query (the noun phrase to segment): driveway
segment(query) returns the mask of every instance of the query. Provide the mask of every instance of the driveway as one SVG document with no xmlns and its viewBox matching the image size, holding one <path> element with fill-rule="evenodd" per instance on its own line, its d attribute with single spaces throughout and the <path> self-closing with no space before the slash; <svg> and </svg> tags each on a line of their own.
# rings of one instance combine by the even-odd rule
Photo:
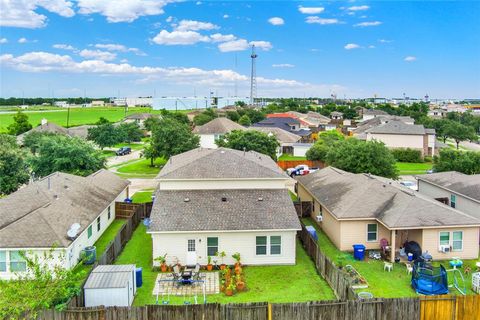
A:
<svg viewBox="0 0 480 320">
<path fill-rule="evenodd" d="M 135 150 L 137 151 L 133 151 L 129 154 L 124 156 L 116 156 L 107 158 L 107 167 L 110 167 L 116 165 L 132 160 L 139 159 L 141 154 L 141 151 L 143 150 Z"/>
<path fill-rule="evenodd" d="M 156 189 L 158 185 L 158 182 L 154 179 L 148 179 L 134 178 L 130 178 L 128 179 L 131 183 L 129 187 L 129 191 L 130 195 L 132 195 L 136 192 L 145 189 Z"/>
<path fill-rule="evenodd" d="M 466 141 L 462 141 L 464 142 L 460 142 L 460 146 L 471 151 L 480 151 L 480 144 L 478 144 Z"/>
</svg>

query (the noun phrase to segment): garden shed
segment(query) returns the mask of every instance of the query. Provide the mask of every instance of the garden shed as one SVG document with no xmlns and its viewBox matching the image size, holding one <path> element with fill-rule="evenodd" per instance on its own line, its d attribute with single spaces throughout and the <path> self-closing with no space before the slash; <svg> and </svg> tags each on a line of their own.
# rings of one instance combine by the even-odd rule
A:
<svg viewBox="0 0 480 320">
<path fill-rule="evenodd" d="M 135 275 L 136 265 L 98 265 L 91 273 L 86 282 L 84 287 L 85 301 L 85 307 L 102 306 L 131 306 L 133 302 L 136 291 L 136 279 Z"/>
</svg>

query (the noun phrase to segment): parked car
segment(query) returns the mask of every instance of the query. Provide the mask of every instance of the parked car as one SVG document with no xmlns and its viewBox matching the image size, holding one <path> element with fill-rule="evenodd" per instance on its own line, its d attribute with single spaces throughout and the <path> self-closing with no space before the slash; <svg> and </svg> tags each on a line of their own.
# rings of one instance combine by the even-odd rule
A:
<svg viewBox="0 0 480 320">
<path fill-rule="evenodd" d="M 408 181 L 404 180 L 406 181 L 401 181 L 400 184 L 415 191 L 418 191 L 418 187 L 416 182 L 410 181 Z"/>
<path fill-rule="evenodd" d="M 121 156 L 126 155 L 131 153 L 131 148 L 129 147 L 121 147 L 120 149 L 116 151 L 116 155 L 119 156 Z"/>
<path fill-rule="evenodd" d="M 292 177 L 294 176 L 301 175 L 305 175 L 314 172 L 318 170 L 318 168 L 314 167 L 310 167 L 307 165 L 298 165 L 294 168 L 288 168 L 286 171 L 288 175 Z"/>
</svg>

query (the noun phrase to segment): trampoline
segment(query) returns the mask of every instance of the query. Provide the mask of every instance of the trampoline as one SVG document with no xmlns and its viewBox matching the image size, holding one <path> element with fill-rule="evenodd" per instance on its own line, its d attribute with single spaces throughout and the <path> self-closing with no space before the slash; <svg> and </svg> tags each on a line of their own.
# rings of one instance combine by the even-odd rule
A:
<svg viewBox="0 0 480 320">
<path fill-rule="evenodd" d="M 411 284 L 418 294 L 429 295 L 437 295 L 448 294 L 449 291 L 448 286 L 447 272 L 443 266 L 437 267 L 430 266 L 424 267 L 419 264 L 415 263 L 413 268 Z"/>
</svg>

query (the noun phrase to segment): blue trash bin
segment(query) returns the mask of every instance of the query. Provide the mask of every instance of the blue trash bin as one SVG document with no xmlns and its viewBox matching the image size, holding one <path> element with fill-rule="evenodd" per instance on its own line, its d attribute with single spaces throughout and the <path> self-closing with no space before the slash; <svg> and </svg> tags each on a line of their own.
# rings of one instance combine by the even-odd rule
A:
<svg viewBox="0 0 480 320">
<path fill-rule="evenodd" d="M 306 229 L 308 232 L 312 237 L 315 241 L 318 241 L 318 237 L 316 231 L 316 229 L 312 226 L 306 226 Z"/>
<path fill-rule="evenodd" d="M 142 267 L 138 267 L 137 269 L 136 267 L 136 285 L 137 289 L 138 287 L 142 287 L 143 282 L 142 275 Z"/>
<path fill-rule="evenodd" d="M 355 244 L 354 246 L 353 244 L 354 255 L 354 259 L 359 260 L 364 260 L 365 252 L 366 247 L 364 245 L 360 244 Z"/>
<path fill-rule="evenodd" d="M 96 247 L 94 246 L 88 246 L 83 249 L 83 264 L 87 265 L 91 265 L 95 263 L 96 259 Z"/>
</svg>

